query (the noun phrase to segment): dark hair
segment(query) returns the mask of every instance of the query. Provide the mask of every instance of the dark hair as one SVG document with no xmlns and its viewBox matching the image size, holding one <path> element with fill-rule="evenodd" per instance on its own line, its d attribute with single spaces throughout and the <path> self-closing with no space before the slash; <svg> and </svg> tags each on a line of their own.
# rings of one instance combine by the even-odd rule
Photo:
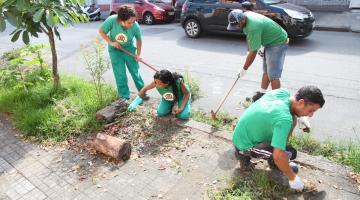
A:
<svg viewBox="0 0 360 200">
<path fill-rule="evenodd" d="M 311 103 L 320 105 L 322 108 L 325 102 L 323 95 L 321 91 L 318 87 L 314 86 L 305 86 L 301 88 L 300 88 L 296 94 L 295 96 L 296 100 L 304 99 L 305 103 Z"/>
<path fill-rule="evenodd" d="M 172 73 L 168 70 L 164 69 L 164 70 L 157 71 L 153 77 L 155 79 L 159 79 L 162 83 L 167 84 L 171 86 L 175 97 L 175 100 L 178 100 L 178 88 L 176 84 L 176 82 L 179 78 L 182 83 L 183 79 L 183 76 L 179 74 L 175 73 L 177 72 Z"/>
<path fill-rule="evenodd" d="M 122 21 L 126 21 L 132 17 L 136 17 L 135 11 L 130 7 L 126 6 L 122 6 L 124 7 L 120 7 L 118 10 L 117 16 L 117 20 Z"/>
</svg>

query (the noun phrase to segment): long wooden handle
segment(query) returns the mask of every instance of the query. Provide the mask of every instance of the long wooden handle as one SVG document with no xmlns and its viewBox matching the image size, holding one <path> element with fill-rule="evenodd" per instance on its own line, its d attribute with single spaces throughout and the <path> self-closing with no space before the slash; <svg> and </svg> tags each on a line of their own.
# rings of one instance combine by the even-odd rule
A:
<svg viewBox="0 0 360 200">
<path fill-rule="evenodd" d="M 240 77 L 241 76 L 238 76 L 229 90 L 226 95 L 222 100 L 218 107 L 217 108 L 215 112 L 215 115 L 217 113 L 227 98 L 236 84 Z"/>
<path fill-rule="evenodd" d="M 156 68 L 142 60 L 140 60 L 138 61 L 142 63 L 153 70 L 157 72 L 158 71 L 160 71 L 156 69 Z M 123 48 L 119 47 L 121 48 L 117 48 L 122 51 L 128 55 L 134 58 L 136 58 L 136 56 L 131 53 Z"/>
</svg>

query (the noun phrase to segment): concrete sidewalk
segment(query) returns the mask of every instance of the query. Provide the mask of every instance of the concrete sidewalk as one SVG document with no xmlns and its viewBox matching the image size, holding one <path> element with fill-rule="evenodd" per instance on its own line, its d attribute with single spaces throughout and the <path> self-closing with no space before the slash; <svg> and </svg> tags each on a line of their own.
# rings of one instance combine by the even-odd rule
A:
<svg viewBox="0 0 360 200">
<path fill-rule="evenodd" d="M 40 148 L 35 144 L 31 144 L 20 139 L 10 123 L 5 116 L 0 115 L 0 199 L 9 200 L 45 199 L 78 200 L 100 199 L 139 200 L 164 199 L 169 200 L 186 200 L 209 199 L 208 192 L 225 185 L 227 179 L 239 173 L 238 169 L 239 165 L 233 154 L 233 147 L 228 137 L 231 133 L 224 131 L 220 133 L 214 132 L 206 124 L 188 122 L 188 129 L 178 129 L 175 135 L 185 132 L 193 142 L 183 150 L 174 148 L 166 153 L 138 156 L 134 156 L 127 162 L 118 164 L 104 161 L 95 155 L 84 152 L 71 150 L 61 146 L 48 149 Z M 354 181 L 347 177 L 347 169 L 341 166 L 320 157 L 316 157 L 300 154 L 298 160 L 301 165 L 300 176 L 317 184 L 318 191 L 310 196 L 306 193 L 290 195 L 287 199 L 358 199 L 360 194 Z M 266 164 L 258 163 L 256 169 L 265 170 Z M 168 147 L 172 146 L 169 142 Z"/>
<path fill-rule="evenodd" d="M 352 9 L 351 11 L 341 12 L 325 12 L 315 11 L 313 12 L 315 19 L 315 30 L 335 31 L 350 32 L 360 32 L 360 10 L 356 9 Z"/>
</svg>

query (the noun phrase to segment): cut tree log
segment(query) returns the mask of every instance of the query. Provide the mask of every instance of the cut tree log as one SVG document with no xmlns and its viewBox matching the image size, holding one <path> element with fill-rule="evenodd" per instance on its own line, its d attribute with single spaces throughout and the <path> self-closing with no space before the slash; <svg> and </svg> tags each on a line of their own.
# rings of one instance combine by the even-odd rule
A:
<svg viewBox="0 0 360 200">
<path fill-rule="evenodd" d="M 126 111 L 126 110 L 128 106 L 128 102 L 124 99 L 120 99 L 107 106 L 96 113 L 96 119 L 99 121 L 103 121 L 110 122 L 114 120 L 116 114 L 122 112 Z"/>
<path fill-rule="evenodd" d="M 93 140 L 92 144 L 93 148 L 102 153 L 116 159 L 125 161 L 129 159 L 131 154 L 131 146 L 130 142 L 115 137 L 100 133 L 99 132 L 94 140 Z"/>
</svg>

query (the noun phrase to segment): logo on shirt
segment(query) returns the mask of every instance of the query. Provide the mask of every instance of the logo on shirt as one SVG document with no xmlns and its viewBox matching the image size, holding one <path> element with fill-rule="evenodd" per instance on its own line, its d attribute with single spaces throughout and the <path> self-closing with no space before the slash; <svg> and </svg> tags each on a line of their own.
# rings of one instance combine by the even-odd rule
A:
<svg viewBox="0 0 360 200">
<path fill-rule="evenodd" d="M 128 37 L 123 33 L 118 33 L 120 34 L 116 35 L 115 39 L 117 39 L 115 40 L 121 44 L 123 44 L 127 42 L 128 41 Z"/>
<path fill-rule="evenodd" d="M 163 94 L 163 98 L 168 101 L 174 101 L 174 94 L 170 92 L 165 93 Z"/>
</svg>

